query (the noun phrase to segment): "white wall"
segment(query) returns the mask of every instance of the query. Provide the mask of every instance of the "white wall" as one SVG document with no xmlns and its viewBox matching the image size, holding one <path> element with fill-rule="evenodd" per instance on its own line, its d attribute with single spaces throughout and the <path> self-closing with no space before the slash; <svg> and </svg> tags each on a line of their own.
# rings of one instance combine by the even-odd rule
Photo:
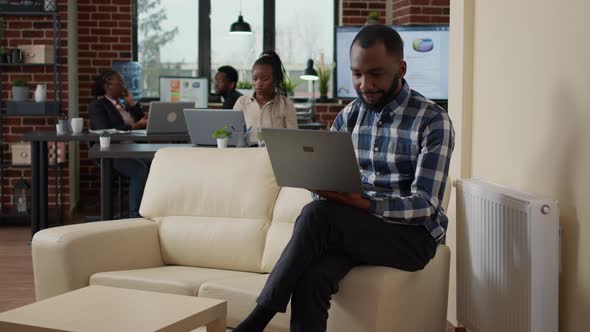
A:
<svg viewBox="0 0 590 332">
<path fill-rule="evenodd" d="M 590 320 L 590 134 L 590 30 L 590 0 L 452 0 L 451 5 L 451 40 L 460 41 L 452 51 L 456 55 L 461 54 L 465 56 L 451 61 L 450 112 L 453 120 L 459 119 L 460 130 L 465 133 L 457 143 L 463 149 L 454 155 L 452 175 L 471 173 L 472 177 L 483 178 L 519 189 L 555 198 L 560 201 L 561 221 L 563 228 L 563 270 L 560 283 L 560 331 L 586 331 Z M 473 78 L 465 81 L 472 68 Z M 464 36 L 473 33 L 472 41 Z M 472 26 L 470 26 L 468 15 L 472 15 Z M 453 321 L 451 308 L 448 317 Z M 469 60 L 470 50 L 474 57 Z"/>
<path fill-rule="evenodd" d="M 449 112 L 455 131 L 455 147 L 451 161 L 450 175 L 453 180 L 461 178 L 469 178 L 471 173 L 471 144 L 473 79 L 473 2 L 469 0 L 452 0 L 450 16 L 450 49 L 449 74 L 450 78 L 449 87 Z M 448 309 L 447 319 L 457 327 L 456 298 L 456 232 L 455 191 L 453 187 L 448 213 L 450 222 L 447 231 L 447 244 L 451 249 L 451 262 Z"/>
</svg>

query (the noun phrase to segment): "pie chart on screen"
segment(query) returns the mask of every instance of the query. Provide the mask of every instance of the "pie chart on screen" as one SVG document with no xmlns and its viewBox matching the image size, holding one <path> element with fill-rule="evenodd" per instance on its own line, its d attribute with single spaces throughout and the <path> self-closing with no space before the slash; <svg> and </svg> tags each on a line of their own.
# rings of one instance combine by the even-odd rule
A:
<svg viewBox="0 0 590 332">
<path fill-rule="evenodd" d="M 430 38 L 418 38 L 413 40 L 413 48 L 415 51 L 423 53 L 432 51 L 434 46 L 433 40 Z"/>
</svg>

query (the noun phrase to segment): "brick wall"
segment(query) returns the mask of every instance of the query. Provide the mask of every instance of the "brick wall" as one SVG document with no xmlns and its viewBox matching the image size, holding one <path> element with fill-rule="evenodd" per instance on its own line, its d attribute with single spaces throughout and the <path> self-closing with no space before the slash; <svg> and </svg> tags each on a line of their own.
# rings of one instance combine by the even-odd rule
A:
<svg viewBox="0 0 590 332">
<path fill-rule="evenodd" d="M 24 17 L 4 16 L 4 39 L 0 41 L 0 46 L 7 48 L 16 48 L 20 45 L 53 45 L 53 25 L 52 17 Z M 11 82 L 16 79 L 25 79 L 29 82 L 30 94 L 31 99 L 37 84 L 47 84 L 47 100 L 54 100 L 56 93 L 53 83 L 53 66 L 43 66 L 39 67 L 0 67 L 0 79 L 2 85 L 1 99 L 5 101 L 11 98 Z M 21 135 L 25 132 L 37 130 L 55 130 L 55 116 L 8 116 L 4 114 L 2 119 L 3 157 L 4 163 L 11 163 L 10 143 L 21 142 Z M 15 183 L 22 177 L 30 184 L 31 167 L 11 167 L 2 170 L 4 177 L 1 188 L 4 193 L 3 207 L 11 208 L 13 202 L 12 189 Z M 67 15 L 65 11 L 66 0 L 58 0 L 62 30 L 61 35 L 63 40 L 59 59 L 64 60 L 67 53 Z M 49 201 L 51 209 L 56 200 L 54 186 L 56 172 L 49 170 Z M 58 67 L 62 74 L 62 101 L 67 98 L 67 67 Z M 68 184 L 64 182 L 64 202 L 68 203 Z M 62 113 L 67 115 L 67 102 L 62 102 Z M 62 173 L 64 177 L 68 176 L 67 167 Z M 5 112 L 6 104 L 2 102 L 2 112 Z"/>
<path fill-rule="evenodd" d="M 374 11 L 379 13 L 380 23 L 386 23 L 386 3 L 392 0 L 384 0 L 352 1 L 344 0 L 342 4 L 342 15 L 343 15 L 342 19 L 343 25 L 362 25 L 366 23 L 368 14 Z"/>
<path fill-rule="evenodd" d="M 110 69 L 113 61 L 130 61 L 132 57 L 132 47 L 131 40 L 132 30 L 131 0 L 78 0 L 78 10 L 79 84 L 79 110 L 80 116 L 86 119 L 85 128 L 89 128 L 87 108 L 92 99 L 91 90 L 95 77 L 104 71 Z M 80 144 L 80 208 L 85 211 L 96 210 L 99 197 L 100 181 L 100 170 L 96 165 L 94 161 L 87 158 L 88 145 Z"/>
<path fill-rule="evenodd" d="M 418 24 L 449 24 L 449 18 L 450 0 L 390 0 L 394 3 L 392 4 L 393 16 L 393 24 L 399 25 Z"/>
<path fill-rule="evenodd" d="M 131 61 L 131 0 L 79 0 L 78 4 L 79 90 L 79 114 L 87 120 L 87 106 L 92 99 L 90 91 L 95 76 L 111 67 L 113 61 Z M 0 41 L 0 45 L 9 48 L 25 44 L 52 44 L 52 21 L 50 17 L 4 17 L 5 25 L 5 39 Z M 55 117 L 9 116 L 3 115 L 4 162 L 10 162 L 9 143 L 19 142 L 22 133 L 35 130 L 55 130 Z M 19 78 L 27 79 L 32 93 L 37 83 L 46 83 L 48 90 L 48 99 L 54 99 L 53 82 L 53 70 L 51 66 L 43 67 L 3 67 L 0 73 L 0 79 L 3 83 L 2 100 L 9 98 L 10 82 Z M 99 196 L 99 170 L 92 161 L 87 160 L 87 144 L 81 144 L 80 149 L 81 168 L 80 173 L 80 187 L 81 197 L 86 199 L 80 202 L 83 209 L 90 202 L 96 202 Z M 59 15 L 62 26 L 62 48 L 60 54 L 63 84 L 62 103 L 62 114 L 67 114 L 67 0 L 59 0 Z M 12 187 L 16 181 L 22 177 L 30 183 L 31 172 L 29 167 L 13 167 L 3 170 L 4 180 L 1 186 L 5 193 L 4 205 L 8 207 L 12 205 Z M 69 203 L 67 179 L 68 171 L 67 166 L 63 172 L 65 186 L 63 190 L 66 212 Z M 49 194 L 50 209 L 55 201 L 54 189 L 50 187 Z M 55 173 L 49 171 L 49 183 L 51 187 L 55 182 Z M 88 129 L 88 121 L 84 126 Z M 1 110 L 5 113 L 5 107 Z"/>
<path fill-rule="evenodd" d="M 367 21 L 367 17 L 370 12 L 375 11 L 379 13 L 381 23 L 388 24 L 404 25 L 411 24 L 449 24 L 449 14 L 450 0 L 380 0 L 354 1 L 344 0 L 342 11 L 343 17 L 342 21 L 344 25 L 363 25 Z M 392 21 L 387 23 L 386 18 L 388 17 L 387 8 L 390 3 L 392 12 L 391 15 Z"/>
</svg>

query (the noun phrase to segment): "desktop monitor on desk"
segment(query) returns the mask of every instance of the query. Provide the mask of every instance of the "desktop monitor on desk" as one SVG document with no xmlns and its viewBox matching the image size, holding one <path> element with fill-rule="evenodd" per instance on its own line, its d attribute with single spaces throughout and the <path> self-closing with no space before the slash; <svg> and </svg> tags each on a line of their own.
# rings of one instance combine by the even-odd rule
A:
<svg viewBox="0 0 590 332">
<path fill-rule="evenodd" d="M 208 108 L 208 78 L 190 77 L 168 76 L 160 76 L 159 80 L 160 102 L 194 102 L 194 108 Z"/>
</svg>

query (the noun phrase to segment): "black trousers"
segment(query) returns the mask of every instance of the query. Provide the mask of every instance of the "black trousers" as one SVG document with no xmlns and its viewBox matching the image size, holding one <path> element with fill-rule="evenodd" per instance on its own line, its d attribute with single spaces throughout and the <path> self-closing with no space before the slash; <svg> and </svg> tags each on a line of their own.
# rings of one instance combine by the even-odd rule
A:
<svg viewBox="0 0 590 332">
<path fill-rule="evenodd" d="M 331 296 L 338 291 L 338 282 L 354 267 L 360 265 L 371 265 L 386 266 L 408 271 L 421 270 L 433 258 L 436 250 L 436 243 L 425 227 L 394 224 L 388 223 L 359 209 L 331 201 L 319 200 L 306 205 L 297 220 L 290 240 L 270 275 L 257 301 L 259 305 L 284 313 L 291 298 L 291 331 L 325 331 L 327 322 Z"/>
</svg>

